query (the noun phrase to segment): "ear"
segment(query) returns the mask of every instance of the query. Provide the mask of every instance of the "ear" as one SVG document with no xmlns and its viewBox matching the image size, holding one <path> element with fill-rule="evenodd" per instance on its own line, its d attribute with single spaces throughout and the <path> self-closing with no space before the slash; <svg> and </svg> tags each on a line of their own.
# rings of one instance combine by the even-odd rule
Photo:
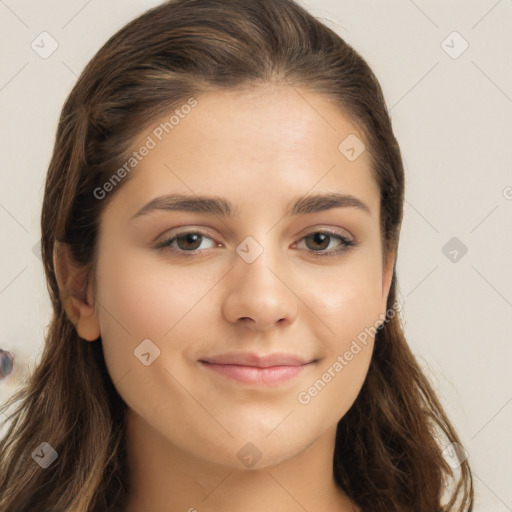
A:
<svg viewBox="0 0 512 512">
<path fill-rule="evenodd" d="M 92 282 L 88 282 L 88 277 L 86 268 L 76 263 L 72 257 L 69 246 L 70 245 L 56 241 L 53 253 L 53 259 L 55 271 L 60 293 L 60 297 L 65 311 L 80 337 L 88 341 L 94 341 L 98 339 L 100 335 L 100 329 L 96 311 L 94 305 Z"/>
<path fill-rule="evenodd" d="M 391 285 L 393 274 L 395 259 L 395 251 L 389 251 L 383 268 L 382 281 L 381 315 L 380 319 L 384 322 L 386 318 L 387 310 L 387 301 Z"/>
</svg>

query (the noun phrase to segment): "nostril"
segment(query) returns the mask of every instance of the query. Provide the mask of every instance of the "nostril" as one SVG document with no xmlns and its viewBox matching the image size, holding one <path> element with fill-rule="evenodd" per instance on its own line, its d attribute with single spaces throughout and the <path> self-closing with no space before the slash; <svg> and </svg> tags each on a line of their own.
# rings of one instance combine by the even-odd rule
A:
<svg viewBox="0 0 512 512">
<path fill-rule="evenodd" d="M 11 352 L 0 348 L 0 381 L 6 378 L 12 373 L 14 366 L 14 357 Z"/>
</svg>

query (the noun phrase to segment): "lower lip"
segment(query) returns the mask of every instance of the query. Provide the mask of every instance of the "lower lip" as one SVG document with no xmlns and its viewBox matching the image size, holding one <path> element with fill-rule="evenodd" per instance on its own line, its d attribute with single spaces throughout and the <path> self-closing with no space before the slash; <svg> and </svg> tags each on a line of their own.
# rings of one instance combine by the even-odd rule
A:
<svg viewBox="0 0 512 512">
<path fill-rule="evenodd" d="M 280 383 L 291 379 L 309 367 L 313 365 L 313 362 L 307 364 L 294 366 L 275 366 L 264 368 L 231 364 L 217 364 L 200 361 L 203 366 L 213 371 L 240 382 L 263 385 L 274 384 Z"/>
</svg>

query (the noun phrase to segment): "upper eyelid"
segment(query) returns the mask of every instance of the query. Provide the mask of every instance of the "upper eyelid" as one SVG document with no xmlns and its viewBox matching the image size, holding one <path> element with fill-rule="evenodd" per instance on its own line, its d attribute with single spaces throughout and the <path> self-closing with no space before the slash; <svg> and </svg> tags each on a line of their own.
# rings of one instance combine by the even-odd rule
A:
<svg viewBox="0 0 512 512">
<path fill-rule="evenodd" d="M 323 227 L 321 226 L 319 227 L 306 228 L 306 231 L 302 230 L 301 238 L 310 234 L 314 233 L 323 232 L 327 232 L 334 235 L 340 236 L 344 236 L 347 238 L 353 239 L 355 238 L 348 230 L 343 228 L 329 227 Z M 216 237 L 203 230 L 205 228 L 191 228 L 183 227 L 181 231 L 178 226 L 175 233 L 173 230 L 172 234 L 166 235 L 165 239 L 181 236 L 192 233 L 196 233 L 215 239 Z M 338 232 L 340 228 L 343 231 Z"/>
<path fill-rule="evenodd" d="M 314 227 L 309 230 L 300 236 L 298 240 L 301 241 L 307 236 L 317 233 L 326 233 L 331 236 L 340 238 L 341 240 L 346 239 L 350 241 L 350 243 L 355 245 L 357 243 L 354 237 L 349 232 L 348 236 L 342 233 L 338 233 L 335 228 L 319 227 Z M 183 228 L 183 230 L 166 236 L 161 241 L 157 243 L 157 247 L 167 242 L 189 234 L 198 234 L 203 237 L 210 238 L 214 243 L 218 244 L 216 238 L 207 233 L 200 228 Z M 182 251 L 185 252 L 194 252 L 192 251 Z"/>
</svg>

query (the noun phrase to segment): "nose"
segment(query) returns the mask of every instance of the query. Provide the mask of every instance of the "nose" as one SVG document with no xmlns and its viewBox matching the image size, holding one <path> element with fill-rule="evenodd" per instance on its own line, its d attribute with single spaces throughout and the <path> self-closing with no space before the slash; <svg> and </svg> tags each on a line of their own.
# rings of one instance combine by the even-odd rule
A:
<svg viewBox="0 0 512 512">
<path fill-rule="evenodd" d="M 270 257 L 268 251 L 264 250 L 262 254 L 250 263 L 238 256 L 235 261 L 233 271 L 229 273 L 228 293 L 224 301 L 223 312 L 226 319 L 232 323 L 245 324 L 249 329 L 257 331 L 266 331 L 278 324 L 283 326 L 292 324 L 297 317 L 300 298 L 300 287 L 278 262 L 278 258 Z"/>
</svg>

